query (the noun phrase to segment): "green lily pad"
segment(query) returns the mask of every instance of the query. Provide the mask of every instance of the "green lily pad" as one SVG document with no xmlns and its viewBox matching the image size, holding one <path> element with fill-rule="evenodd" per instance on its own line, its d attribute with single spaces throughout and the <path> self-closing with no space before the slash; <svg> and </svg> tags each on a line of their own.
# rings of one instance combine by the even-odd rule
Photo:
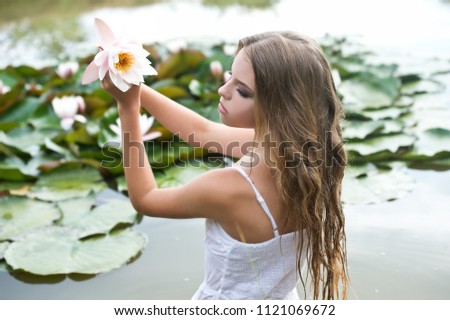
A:
<svg viewBox="0 0 450 320">
<path fill-rule="evenodd" d="M 19 181 L 21 182 L 15 181 L 1 181 L 0 184 L 0 192 L 5 191 L 9 191 L 7 192 L 13 193 L 26 188 L 29 186 L 29 182 Z"/>
<path fill-rule="evenodd" d="M 8 196 L 0 198 L 0 241 L 4 240 L 13 239 L 19 235 L 34 228 L 50 225 L 61 216 L 59 210 L 52 204 L 45 202 L 31 199 L 24 197 Z"/>
<path fill-rule="evenodd" d="M 362 156 L 366 156 L 380 152 L 387 151 L 392 154 L 396 153 L 400 148 L 405 147 L 412 147 L 416 139 L 414 136 L 405 134 L 395 134 L 393 135 L 389 135 L 378 137 L 370 138 L 360 142 L 349 142 L 345 145 L 346 151 L 353 151 Z"/>
<path fill-rule="evenodd" d="M 443 158 L 450 158 L 450 130 L 445 129 L 441 128 L 434 128 L 421 132 L 417 132 L 418 140 L 415 142 L 413 150 L 409 153 L 404 155 L 403 159 L 412 160 L 427 160 Z"/>
<path fill-rule="evenodd" d="M 89 198 L 71 199 L 58 204 L 63 212 L 63 218 L 61 221 L 61 225 L 77 227 L 80 231 L 78 236 L 84 237 L 96 234 L 102 234 L 107 233 L 116 226 L 120 224 L 133 224 L 136 220 L 137 214 L 128 199 L 124 200 L 117 199 L 111 200 L 106 204 L 98 206 L 91 210 L 91 207 L 94 201 L 93 197 L 87 197 Z"/>
<path fill-rule="evenodd" d="M 100 174 L 95 168 L 88 166 L 83 166 L 77 163 L 68 163 L 60 166 L 41 175 L 35 185 L 30 190 L 29 196 L 48 201 L 59 201 L 67 199 L 85 197 L 91 192 L 98 192 L 106 187 Z"/>
<path fill-rule="evenodd" d="M 446 73 L 450 72 L 450 61 L 445 59 L 437 58 L 420 58 L 413 56 L 403 56 L 395 58 L 398 60 L 403 62 L 399 65 L 399 69 L 397 73 L 399 76 L 404 77 L 410 75 L 416 75 L 422 78 L 427 78 L 433 75 L 437 74 Z"/>
<path fill-rule="evenodd" d="M 36 110 L 41 103 L 42 105 L 42 100 L 34 97 L 27 97 L 20 100 L 15 105 L 10 108 L 2 115 L 1 119 L 6 122 L 9 121 L 13 121 L 20 122 L 27 121 Z"/>
<path fill-rule="evenodd" d="M 197 166 L 186 165 L 182 166 L 173 166 L 167 169 L 162 173 L 155 176 L 158 187 L 163 188 L 180 186 L 186 184 L 194 179 L 209 169 L 209 167 L 204 164 L 201 163 Z"/>
<path fill-rule="evenodd" d="M 450 158 L 445 158 L 447 159 L 441 159 L 431 160 L 427 159 L 424 161 L 411 161 L 408 165 L 409 168 L 423 170 L 432 170 L 441 171 L 450 170 Z"/>
<path fill-rule="evenodd" d="M 414 188 L 415 184 L 414 178 L 409 175 L 404 168 L 397 168 L 390 170 L 376 170 L 372 169 L 362 174 L 366 168 L 362 169 L 357 167 L 353 170 L 350 166 L 347 170 L 351 171 L 356 169 L 356 173 L 349 173 L 344 176 L 342 191 L 342 199 L 345 204 L 371 204 L 394 200 L 399 198 L 409 193 Z"/>
<path fill-rule="evenodd" d="M 80 198 L 74 198 L 61 201 L 57 202 L 57 206 L 58 206 L 62 213 L 62 218 L 58 223 L 65 225 L 70 225 L 76 223 L 78 219 L 87 213 L 89 213 L 95 205 L 95 194 L 92 193 L 87 196 Z"/>
<path fill-rule="evenodd" d="M 126 180 L 124 176 L 121 176 L 116 179 L 117 186 L 117 190 L 120 192 L 122 192 L 127 191 L 127 187 Z M 155 171 L 155 175 L 157 176 L 158 175 Z"/>
<path fill-rule="evenodd" d="M 343 135 L 345 139 L 363 139 L 368 136 L 378 133 L 382 131 L 384 127 L 383 123 L 380 121 L 345 121 L 343 127 Z"/>
<path fill-rule="evenodd" d="M 378 171 L 377 167 L 372 163 L 363 163 L 365 164 L 357 165 L 348 165 L 345 170 L 345 177 L 348 178 L 357 178 L 371 174 Z"/>
<path fill-rule="evenodd" d="M 4 252 L 5 252 L 7 247 L 9 246 L 9 242 L 0 242 L 0 260 L 3 260 L 4 258 Z"/>
<path fill-rule="evenodd" d="M 79 229 L 72 227 L 51 226 L 46 228 L 42 228 L 26 235 L 18 240 L 10 244 L 5 253 L 5 258 L 8 264 L 14 269 L 21 269 L 34 274 L 41 275 L 68 274 L 74 273 L 83 274 L 97 274 L 107 272 L 120 267 L 125 264 L 142 251 L 147 242 L 145 235 L 140 232 L 130 229 L 125 229 L 100 238 L 91 238 L 84 240 L 80 240 Z"/>
<path fill-rule="evenodd" d="M 397 78 L 391 77 L 383 78 L 379 78 L 372 74 L 363 73 L 342 82 L 338 89 L 343 96 L 343 100 L 346 110 L 353 112 L 358 112 L 365 109 L 391 106 L 399 95 L 400 82 Z"/>
<path fill-rule="evenodd" d="M 158 65 L 157 68 L 158 73 L 157 78 L 160 79 L 174 78 L 182 74 L 193 70 L 198 67 L 201 62 L 205 57 L 203 53 L 197 50 L 190 49 L 186 49 L 172 54 L 165 60 Z"/>
<path fill-rule="evenodd" d="M 429 108 L 418 109 L 414 110 L 412 117 L 417 124 L 414 129 L 420 132 L 435 128 L 441 128 L 450 130 L 450 108 L 437 108 L 427 107 Z"/>
<path fill-rule="evenodd" d="M 26 166 L 24 162 L 20 158 L 14 157 L 7 157 L 4 162 L 0 162 L 0 180 L 13 181 L 17 182 L 22 181 L 26 181 L 35 179 L 39 172 L 31 172 L 28 170 L 26 170 Z"/>
<path fill-rule="evenodd" d="M 407 125 L 403 119 L 392 120 L 384 119 L 386 120 L 368 121 L 345 121 L 343 127 L 343 135 L 346 140 L 361 140 L 367 137 L 385 135 L 397 133 L 402 133 Z"/>
<path fill-rule="evenodd" d="M 400 107 L 389 107 L 387 108 L 380 108 L 373 110 L 364 110 L 360 112 L 361 113 L 359 114 L 368 119 L 376 120 L 389 119 L 397 119 L 403 115 L 407 114 L 409 111 L 410 113 L 409 109 L 404 108 Z"/>
<path fill-rule="evenodd" d="M 0 242 L 0 272 L 6 272 L 7 270 L 7 265 L 4 261 L 3 259 L 4 257 L 4 253 L 9 244 L 9 242 Z"/>
<path fill-rule="evenodd" d="M 40 149 L 45 143 L 46 139 L 55 137 L 59 132 L 53 129 L 43 129 L 35 130 L 30 127 L 18 127 L 8 132 L 7 136 L 4 134 L 0 134 L 0 143 L 19 149 L 23 152 L 27 153 L 32 156 L 38 155 Z"/>
<path fill-rule="evenodd" d="M 188 96 L 188 93 L 186 89 L 179 86 L 172 85 L 174 86 L 166 86 L 158 88 L 157 91 L 167 97 L 172 99 L 176 99 L 186 97 Z"/>
<path fill-rule="evenodd" d="M 437 81 L 429 79 L 421 79 L 421 80 L 414 82 L 408 83 L 402 86 L 401 90 L 403 94 L 410 95 L 428 93 L 437 93 L 442 91 L 445 89 L 445 85 Z"/>
<path fill-rule="evenodd" d="M 14 156 L 7 157 L 4 161 L 0 161 L 0 178 L 9 181 L 24 181 L 35 180 L 40 173 L 39 168 L 42 164 L 49 163 L 56 161 L 60 159 L 60 157 L 55 155 L 47 155 L 40 151 L 28 161 L 25 161 L 18 157 Z"/>
</svg>

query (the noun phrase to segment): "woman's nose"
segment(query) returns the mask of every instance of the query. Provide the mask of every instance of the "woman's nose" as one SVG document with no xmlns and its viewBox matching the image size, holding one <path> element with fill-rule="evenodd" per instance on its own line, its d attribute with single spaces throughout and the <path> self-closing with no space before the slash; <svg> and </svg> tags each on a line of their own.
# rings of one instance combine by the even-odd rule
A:
<svg viewBox="0 0 450 320">
<path fill-rule="evenodd" d="M 226 99 L 230 97 L 230 90 L 228 86 L 227 86 L 229 83 L 230 78 L 231 80 L 231 75 L 229 71 L 225 71 L 227 72 L 224 72 L 224 83 L 219 87 L 218 91 L 219 95 L 225 98 Z"/>
<path fill-rule="evenodd" d="M 224 88 L 226 85 L 226 83 L 224 84 L 223 85 L 219 87 L 218 92 L 218 93 L 220 96 L 224 96 L 225 92 L 225 88 Z"/>
</svg>

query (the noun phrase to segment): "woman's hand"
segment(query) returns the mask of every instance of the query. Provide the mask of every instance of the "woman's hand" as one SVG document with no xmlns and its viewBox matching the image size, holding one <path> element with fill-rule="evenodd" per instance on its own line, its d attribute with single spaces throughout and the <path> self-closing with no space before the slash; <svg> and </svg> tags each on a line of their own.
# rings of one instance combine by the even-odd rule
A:
<svg viewBox="0 0 450 320">
<path fill-rule="evenodd" d="M 114 97 L 117 102 L 120 109 L 125 109 L 130 112 L 131 112 L 133 108 L 139 111 L 140 107 L 140 89 L 141 91 L 140 85 L 133 85 L 125 92 L 122 91 L 115 86 L 110 77 L 108 72 L 101 82 L 101 87 L 110 93 Z"/>
</svg>

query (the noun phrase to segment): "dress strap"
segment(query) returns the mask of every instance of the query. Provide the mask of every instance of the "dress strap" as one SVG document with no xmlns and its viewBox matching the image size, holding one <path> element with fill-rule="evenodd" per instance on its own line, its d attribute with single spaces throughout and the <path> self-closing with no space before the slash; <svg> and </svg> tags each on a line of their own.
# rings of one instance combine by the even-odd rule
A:
<svg viewBox="0 0 450 320">
<path fill-rule="evenodd" d="M 239 172 L 240 172 L 243 177 L 249 182 L 253 189 L 255 193 L 257 199 L 264 211 L 270 220 L 273 228 L 273 230 L 275 237 L 279 237 L 279 233 L 278 228 L 274 219 L 264 199 L 260 193 L 257 189 L 253 182 L 248 175 L 245 170 L 238 166 L 232 166 L 232 168 L 234 168 Z"/>
</svg>

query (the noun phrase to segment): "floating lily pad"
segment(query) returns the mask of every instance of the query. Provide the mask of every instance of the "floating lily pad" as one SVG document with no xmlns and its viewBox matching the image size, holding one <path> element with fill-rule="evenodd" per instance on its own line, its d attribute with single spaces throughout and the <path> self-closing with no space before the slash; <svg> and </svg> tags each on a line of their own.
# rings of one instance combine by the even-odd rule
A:
<svg viewBox="0 0 450 320">
<path fill-rule="evenodd" d="M 345 204 L 374 204 L 397 199 L 409 193 L 414 188 L 415 184 L 414 178 L 407 174 L 406 169 L 397 168 L 390 170 L 375 170 L 372 166 L 370 171 L 363 173 L 367 168 L 362 169 L 358 167 L 354 168 L 350 167 L 345 170 L 349 171 L 344 177 L 342 191 L 342 199 Z M 350 173 L 353 169 L 357 172 Z"/>
<path fill-rule="evenodd" d="M 166 60 L 160 63 L 157 67 L 158 75 L 158 79 L 162 79 L 173 78 L 192 70 L 199 66 L 201 62 L 205 57 L 203 53 L 197 50 L 188 49 L 186 50 L 182 50 L 176 53 L 171 54 Z"/>
<path fill-rule="evenodd" d="M 448 159 L 443 159 L 429 160 L 423 161 L 417 160 L 419 161 L 413 161 L 408 164 L 409 169 L 410 168 L 424 170 L 434 170 L 441 171 L 450 170 L 450 158 L 446 158 Z"/>
<path fill-rule="evenodd" d="M 42 164 L 48 163 L 59 160 L 61 158 L 56 155 L 47 155 L 39 151 L 35 156 L 26 161 L 20 158 L 15 156 L 11 156 L 7 157 L 4 161 L 0 161 L 0 179 L 10 181 L 22 181 L 35 180 L 40 173 L 39 168 Z"/>
<path fill-rule="evenodd" d="M 5 258 L 8 264 L 14 269 L 21 269 L 34 274 L 41 275 L 68 274 L 74 273 L 85 274 L 96 274 L 110 271 L 123 265 L 139 254 L 143 249 L 147 242 L 145 235 L 140 232 L 130 229 L 125 229 L 100 238 L 92 238 L 82 241 L 80 237 L 79 229 L 72 227 L 51 226 L 46 228 L 42 228 L 26 235 L 18 240 L 10 244 L 5 253 Z"/>
<path fill-rule="evenodd" d="M 347 110 L 351 112 L 357 112 L 365 109 L 391 106 L 399 95 L 400 80 L 392 77 L 380 78 L 370 74 L 363 73 L 342 82 L 338 89 L 343 96 L 343 102 Z"/>
<path fill-rule="evenodd" d="M 445 89 L 445 85 L 437 81 L 429 79 L 421 79 L 421 80 L 414 82 L 409 83 L 404 85 L 401 90 L 403 94 L 410 95 L 428 93 L 437 93 L 442 91 Z"/>
<path fill-rule="evenodd" d="M 0 143 L 13 147 L 22 151 L 29 154 L 29 155 L 34 156 L 38 154 L 40 149 L 45 143 L 46 139 L 54 137 L 58 134 L 58 130 L 49 129 L 45 129 L 35 130 L 29 127 L 22 127 L 16 128 L 8 132 L 7 137 L 3 134 L 0 135 Z"/>
<path fill-rule="evenodd" d="M 52 204 L 45 202 L 31 199 L 24 197 L 8 196 L 0 198 L 0 241 L 3 240 L 13 239 L 19 235 L 34 228 L 50 225 L 61 216 L 59 210 Z"/>
<path fill-rule="evenodd" d="M 361 113 L 359 114 L 368 119 L 376 120 L 387 119 L 396 119 L 409 112 L 410 112 L 409 109 L 401 107 L 389 107 L 387 108 L 380 108 L 373 110 L 366 110 L 359 112 Z"/>
<path fill-rule="evenodd" d="M 405 147 L 412 147 L 416 139 L 415 137 L 410 135 L 404 134 L 397 134 L 393 135 L 389 135 L 378 137 L 370 138 L 365 140 L 361 142 L 348 142 L 344 147 L 349 151 L 353 151 L 357 153 L 362 156 L 366 156 L 380 152 L 387 151 L 392 154 L 397 152 L 400 148 Z"/>
<path fill-rule="evenodd" d="M 384 124 L 380 121 L 345 121 L 343 128 L 343 135 L 345 139 L 362 139 L 368 136 L 381 132 L 384 128 Z"/>
<path fill-rule="evenodd" d="M 427 160 L 443 158 L 450 158 L 450 130 L 439 128 L 434 128 L 421 132 L 417 133 L 418 139 L 414 145 L 414 147 L 412 151 L 404 156 L 404 159 L 415 160 Z"/>
<path fill-rule="evenodd" d="M 9 242 L 0 242 L 0 260 L 3 260 L 4 256 L 4 253 L 9 244 Z"/>
<path fill-rule="evenodd" d="M 418 131 L 424 131 L 435 128 L 441 128 L 445 129 L 450 130 L 450 108 L 433 108 L 429 107 L 427 108 L 419 109 L 414 111 L 412 117 L 417 124 L 415 128 Z"/>
<path fill-rule="evenodd" d="M 0 180 L 13 181 L 23 181 L 32 180 L 36 178 L 36 174 L 30 174 L 24 171 L 23 162 L 18 158 L 12 157 L 8 157 L 5 162 L 0 162 Z M 18 160 L 15 164 L 12 160 Z M 23 165 L 18 165 L 17 162 L 19 162 Z"/>
<path fill-rule="evenodd" d="M 9 242 L 0 242 L 0 272 L 4 272 L 7 271 L 7 266 L 3 259 L 4 255 L 4 251 L 5 252 L 7 247 L 9 244 Z"/>
<path fill-rule="evenodd" d="M 194 179 L 209 169 L 209 167 L 203 164 L 199 163 L 196 167 L 188 165 L 182 166 L 173 166 L 167 169 L 162 173 L 155 176 L 157 183 L 160 188 L 180 186 L 186 184 Z"/>
<path fill-rule="evenodd" d="M 93 198 L 80 199 L 72 199 L 59 203 L 59 205 L 63 212 L 63 218 L 61 222 L 62 225 L 75 227 L 79 229 L 79 236 L 84 237 L 96 234 L 102 234 L 107 233 L 116 226 L 120 224 L 133 224 L 136 220 L 137 214 L 128 199 L 124 200 L 118 199 L 110 200 L 107 204 L 103 204 L 94 208 L 91 211 L 91 206 L 93 203 Z"/>
<path fill-rule="evenodd" d="M 62 213 L 62 219 L 58 222 L 65 225 L 69 225 L 77 222 L 80 217 L 90 212 L 95 205 L 95 194 L 91 193 L 88 196 L 80 198 L 74 198 L 61 201 L 57 202 L 57 206 L 58 206 Z"/>
<path fill-rule="evenodd" d="M 64 164 L 52 170 L 41 175 L 35 185 L 30 190 L 30 197 L 35 197 L 43 200 L 52 201 L 59 201 L 67 199 L 85 197 L 91 192 L 98 192 L 106 187 L 100 174 L 95 168 L 88 166 L 83 166 L 77 163 L 67 163 L 69 164 Z"/>
<path fill-rule="evenodd" d="M 123 192 L 127 190 L 127 186 L 126 181 L 124 176 L 121 176 L 116 179 L 117 186 L 117 190 L 120 192 Z"/>
<path fill-rule="evenodd" d="M 399 65 L 399 69 L 397 73 L 399 76 L 404 77 L 410 75 L 416 75 L 422 78 L 426 78 L 436 74 L 445 73 L 450 72 L 450 61 L 439 58 L 420 58 L 413 56 L 403 56 L 394 58 L 398 60 L 403 62 Z"/>
<path fill-rule="evenodd" d="M 26 98 L 19 100 L 17 103 L 1 116 L 1 120 L 5 122 L 10 121 L 22 122 L 27 121 L 36 110 L 39 105 L 43 103 L 42 99 L 40 99 L 33 97 L 26 97 Z"/>
<path fill-rule="evenodd" d="M 2 181 L 4 182 L 0 182 L 0 192 L 5 191 L 6 191 L 10 194 L 15 194 L 19 193 L 23 194 L 24 192 L 26 195 L 28 188 L 29 190 L 29 183 L 27 182 L 19 182 L 13 181 L 15 182 L 7 181 Z"/>
</svg>

